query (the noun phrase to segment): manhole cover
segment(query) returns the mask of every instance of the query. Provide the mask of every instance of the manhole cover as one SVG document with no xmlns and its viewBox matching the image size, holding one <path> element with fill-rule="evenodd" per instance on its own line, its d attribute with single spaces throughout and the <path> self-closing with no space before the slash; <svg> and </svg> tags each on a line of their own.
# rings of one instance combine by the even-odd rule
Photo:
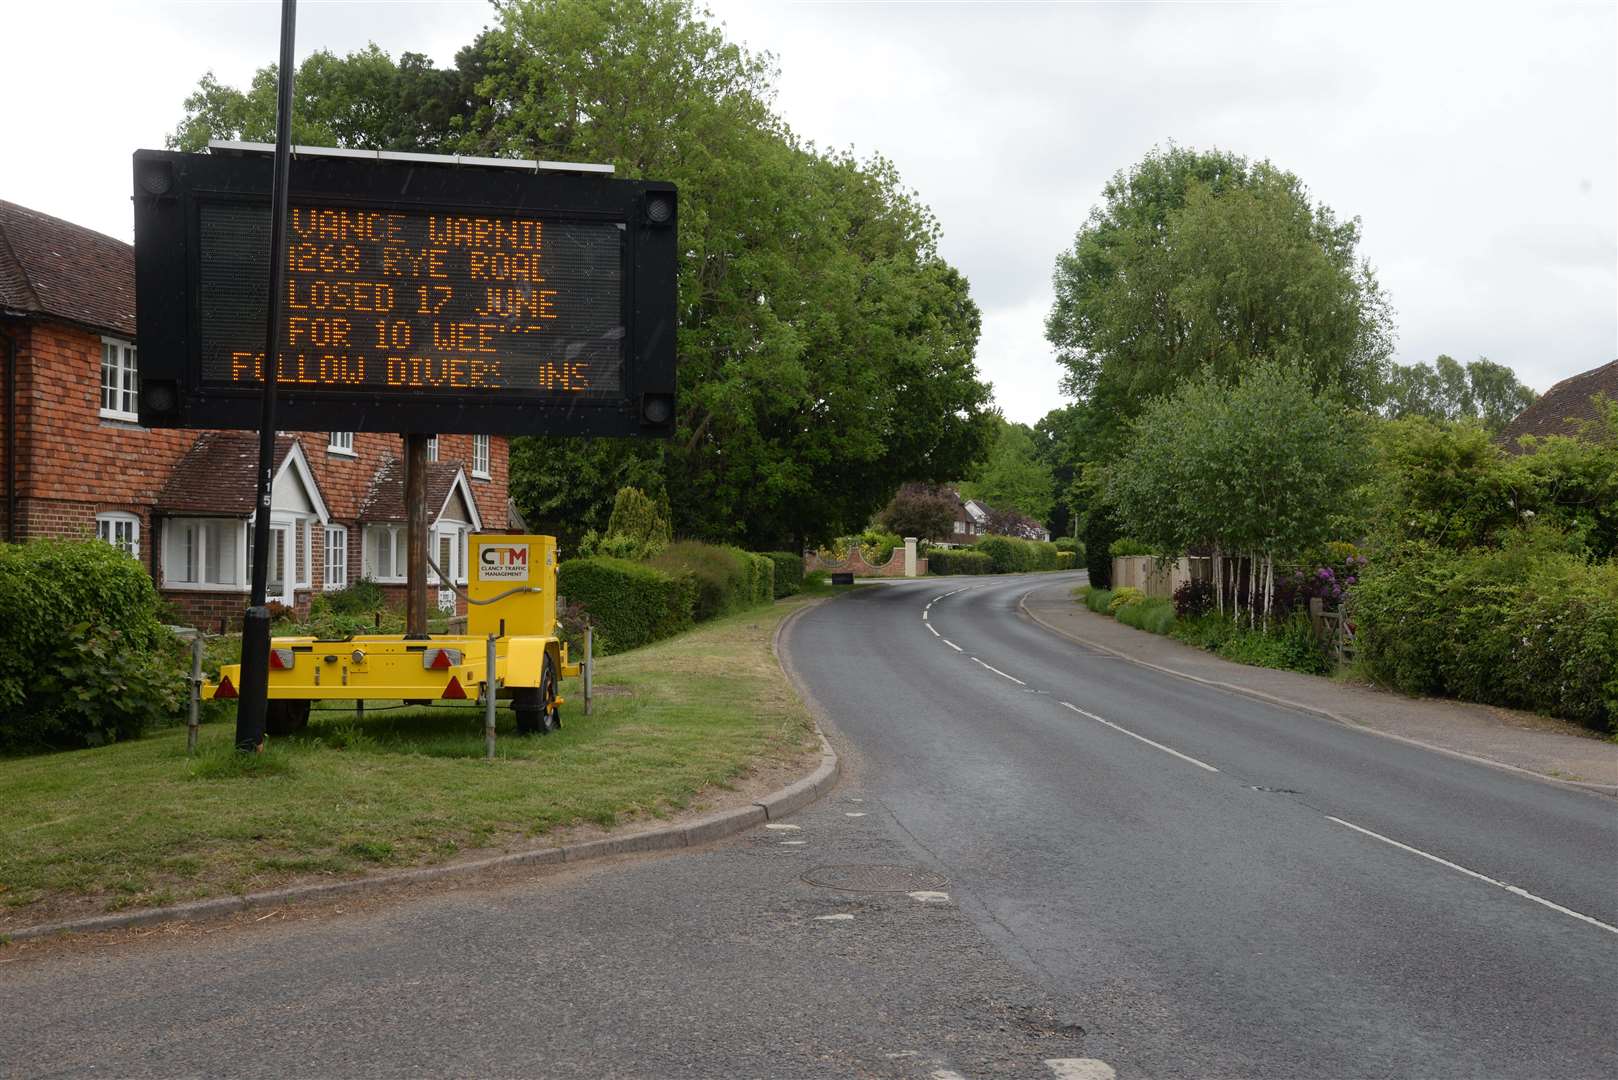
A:
<svg viewBox="0 0 1618 1080">
<path fill-rule="evenodd" d="M 949 883 L 946 877 L 928 870 L 910 866 L 877 864 L 873 865 L 833 865 L 817 867 L 802 876 L 801 880 L 810 885 L 846 891 L 873 893 L 901 893 L 940 889 Z"/>
</svg>

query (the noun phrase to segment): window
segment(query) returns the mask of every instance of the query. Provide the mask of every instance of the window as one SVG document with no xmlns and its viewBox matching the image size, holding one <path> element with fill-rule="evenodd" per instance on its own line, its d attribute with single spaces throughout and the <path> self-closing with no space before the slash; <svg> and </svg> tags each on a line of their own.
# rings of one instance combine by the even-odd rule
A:
<svg viewBox="0 0 1618 1080">
<path fill-rule="evenodd" d="M 328 590 L 339 590 L 345 588 L 348 583 L 347 569 L 348 555 L 348 530 L 342 526 L 328 526 L 325 530 L 325 555 L 324 588 Z"/>
<path fill-rule="evenodd" d="M 138 558 L 140 553 L 139 543 L 140 521 L 136 516 L 126 513 L 105 513 L 96 516 L 96 532 L 98 539 L 113 545 L 133 557 Z"/>
<path fill-rule="evenodd" d="M 102 338 L 103 348 L 101 371 L 101 395 L 99 412 L 102 417 L 138 422 L 137 399 L 138 378 L 135 347 L 132 343 L 111 338 Z"/>
<path fill-rule="evenodd" d="M 486 435 L 474 435 L 472 442 L 472 454 L 471 473 L 475 478 L 490 479 L 490 437 Z"/>
<path fill-rule="evenodd" d="M 435 435 L 429 438 L 427 445 L 427 459 L 432 462 L 439 461 L 439 437 Z"/>
<path fill-rule="evenodd" d="M 364 559 L 365 575 L 376 581 L 395 583 L 405 581 L 407 576 L 406 545 L 406 530 L 402 524 L 367 525 L 364 534 Z"/>
<path fill-rule="evenodd" d="M 165 587 L 195 589 L 223 589 L 239 592 L 244 589 L 248 529 L 244 522 L 235 520 L 174 518 L 163 529 L 162 571 Z"/>
<path fill-rule="evenodd" d="M 465 523 L 455 522 L 437 525 L 432 529 L 430 553 L 440 569 L 448 576 L 449 580 L 464 585 L 467 581 L 466 571 L 469 528 Z M 438 576 L 429 569 L 430 580 L 438 580 Z"/>
<path fill-rule="evenodd" d="M 962 534 L 966 533 L 967 529 L 966 523 L 963 521 L 958 519 L 953 522 L 953 531 L 957 534 Z"/>
<path fill-rule="evenodd" d="M 354 447 L 354 433 L 350 431 L 335 431 L 330 433 L 328 453 L 349 456 L 357 456 Z"/>
</svg>

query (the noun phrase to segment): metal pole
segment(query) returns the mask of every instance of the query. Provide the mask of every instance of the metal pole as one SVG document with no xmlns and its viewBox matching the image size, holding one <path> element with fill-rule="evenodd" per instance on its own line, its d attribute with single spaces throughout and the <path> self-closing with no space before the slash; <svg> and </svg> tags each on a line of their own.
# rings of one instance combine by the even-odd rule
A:
<svg viewBox="0 0 1618 1080">
<path fill-rule="evenodd" d="M 427 595 L 427 535 L 429 523 L 427 513 L 427 452 L 429 436 L 418 433 L 405 434 L 405 450 L 404 497 L 406 506 L 407 554 L 407 603 L 405 639 L 426 639 L 428 610 Z"/>
<path fill-rule="evenodd" d="M 496 734 L 496 695 L 497 691 L 496 670 L 496 635 L 490 634 L 487 639 L 485 690 L 486 699 L 485 714 L 485 747 L 487 760 L 493 761 L 495 756 Z"/>
<path fill-rule="evenodd" d="M 588 716 L 591 712 L 593 685 L 593 628 L 587 624 L 585 628 L 584 651 L 584 659 L 582 675 L 583 681 L 584 715 Z"/>
<path fill-rule="evenodd" d="M 265 603 L 270 556 L 270 517 L 274 461 L 276 388 L 281 304 L 285 277 L 284 254 L 290 163 L 290 145 L 296 0 L 282 0 L 276 142 L 272 171 L 271 228 L 269 254 L 269 282 L 260 423 L 260 439 L 253 539 L 252 581 L 249 606 L 245 612 L 236 737 L 237 751 L 252 752 L 261 749 L 264 739 L 267 696 L 270 615 Z"/>
<path fill-rule="evenodd" d="M 198 740 L 200 717 L 200 688 L 202 681 L 203 643 L 202 633 L 199 629 L 191 640 L 191 669 L 187 739 L 187 755 L 195 753 Z"/>
</svg>

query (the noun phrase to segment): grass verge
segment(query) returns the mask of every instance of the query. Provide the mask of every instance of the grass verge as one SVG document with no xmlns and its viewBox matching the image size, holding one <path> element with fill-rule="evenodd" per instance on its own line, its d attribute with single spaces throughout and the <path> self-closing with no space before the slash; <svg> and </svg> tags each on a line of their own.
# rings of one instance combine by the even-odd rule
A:
<svg viewBox="0 0 1618 1080">
<path fill-rule="evenodd" d="M 582 824 L 611 826 L 636 817 L 660 817 L 702 803 L 756 769 L 789 764 L 817 746 L 811 722 L 770 651 L 775 628 L 805 597 L 713 621 L 671 640 L 597 661 L 597 697 L 585 718 L 577 680 L 564 681 L 563 729 L 545 737 L 518 737 L 510 711 L 498 712 L 498 760 L 484 761 L 481 709 L 370 707 L 363 722 L 339 703 L 317 703 L 307 735 L 275 739 L 265 755 L 236 756 L 229 723 L 204 725 L 197 757 L 186 756 L 184 728 L 95 749 L 0 760 L 0 788 L 7 802 L 0 823 L 0 930 L 99 912 L 263 889 L 302 878 L 359 875 L 376 868 L 431 864 L 474 849 L 524 846 L 558 828 Z"/>
</svg>

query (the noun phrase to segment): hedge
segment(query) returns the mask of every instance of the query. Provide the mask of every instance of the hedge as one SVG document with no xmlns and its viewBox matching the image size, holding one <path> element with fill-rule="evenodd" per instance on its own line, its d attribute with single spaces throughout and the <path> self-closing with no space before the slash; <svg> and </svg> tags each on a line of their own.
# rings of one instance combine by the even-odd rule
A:
<svg viewBox="0 0 1618 1080">
<path fill-rule="evenodd" d="M 604 654 L 626 651 L 670 636 L 693 626 L 698 581 L 689 573 L 669 574 L 645 564 L 601 556 L 563 561 L 558 568 L 558 592 L 572 602 L 581 603 L 589 614 L 595 631 L 595 647 Z"/>
<path fill-rule="evenodd" d="M 993 573 L 992 561 L 989 555 L 973 550 L 932 548 L 927 553 L 928 569 L 930 574 L 945 575 L 972 575 Z"/>
<path fill-rule="evenodd" d="M 1109 588 L 1112 583 L 1112 563 L 1109 549 L 1112 543 L 1119 535 L 1119 527 L 1109 508 L 1103 505 L 1093 505 L 1088 514 L 1082 539 L 1090 583 L 1097 588 Z"/>
<path fill-rule="evenodd" d="M 755 553 L 746 553 L 752 570 L 752 593 L 751 602 L 753 606 L 772 603 L 775 598 L 775 564 L 768 556 Z"/>
<path fill-rule="evenodd" d="M 0 545 L 0 747 L 10 750 L 97 745 L 138 735 L 149 726 L 177 718 L 184 691 L 185 650 L 159 621 L 160 601 L 149 575 L 138 562 L 107 543 L 92 541 L 36 541 L 20 545 Z"/>
<path fill-rule="evenodd" d="M 763 555 L 774 563 L 774 585 L 773 594 L 776 599 L 796 594 L 801 591 L 804 573 L 802 557 L 788 552 L 768 552 Z"/>
<path fill-rule="evenodd" d="M 1371 675 L 1411 694 L 1442 694 L 1479 702 L 1530 709 L 1562 717 L 1598 730 L 1618 730 L 1618 562 L 1588 563 L 1569 553 L 1538 548 L 1531 540 L 1498 550 L 1480 549 L 1459 553 L 1430 548 L 1411 549 L 1376 561 L 1351 594 L 1359 654 Z"/>
<path fill-rule="evenodd" d="M 671 545 L 647 564 L 670 574 L 688 573 L 694 577 L 696 586 L 694 617 L 699 622 L 744 609 L 771 600 L 774 586 L 760 600 L 762 572 L 755 563 L 755 556 L 738 548 L 692 541 L 682 541 Z"/>
<path fill-rule="evenodd" d="M 1054 543 L 1031 541 L 1005 536 L 987 536 L 975 545 L 977 551 L 989 556 L 994 573 L 1011 573 L 1059 569 L 1059 553 Z"/>
</svg>

